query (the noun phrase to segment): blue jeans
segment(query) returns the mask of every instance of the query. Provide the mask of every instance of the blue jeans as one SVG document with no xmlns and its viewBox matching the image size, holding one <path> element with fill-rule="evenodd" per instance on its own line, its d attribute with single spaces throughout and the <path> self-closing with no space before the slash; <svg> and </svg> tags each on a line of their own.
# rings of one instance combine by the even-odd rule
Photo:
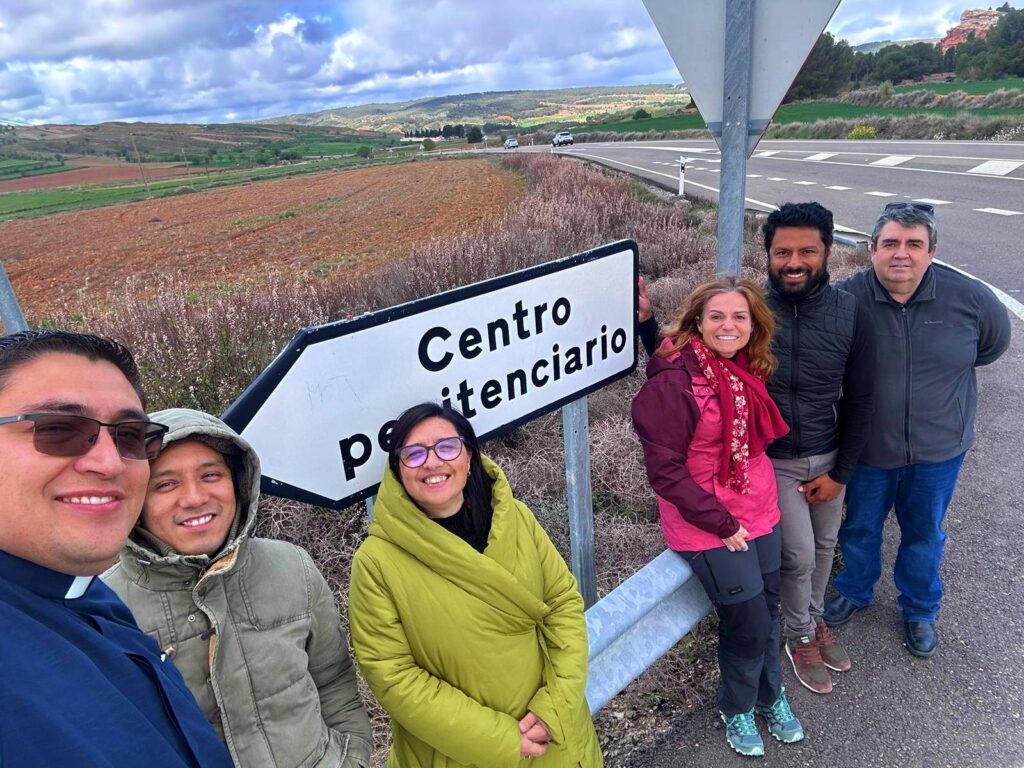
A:
<svg viewBox="0 0 1024 768">
<path fill-rule="evenodd" d="M 846 489 L 847 513 L 838 538 L 846 568 L 835 579 L 836 590 L 855 606 L 864 607 L 873 601 L 875 584 L 881 575 L 882 535 L 884 522 L 894 507 L 901 534 L 894 570 L 894 581 L 899 593 L 898 601 L 905 620 L 934 623 L 940 607 L 942 595 L 940 564 L 946 533 L 942 526 L 945 513 L 953 494 L 964 454 L 935 464 L 914 464 L 892 469 L 879 469 L 859 464 Z"/>
</svg>

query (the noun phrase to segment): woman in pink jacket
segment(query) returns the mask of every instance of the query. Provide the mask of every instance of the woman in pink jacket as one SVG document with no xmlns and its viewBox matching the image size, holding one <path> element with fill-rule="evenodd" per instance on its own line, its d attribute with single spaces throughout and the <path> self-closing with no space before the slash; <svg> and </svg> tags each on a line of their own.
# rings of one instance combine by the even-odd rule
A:
<svg viewBox="0 0 1024 768">
<path fill-rule="evenodd" d="M 648 477 L 657 496 L 662 528 L 668 546 L 687 558 L 719 615 L 720 710 L 730 747 L 744 755 L 764 755 L 764 746 L 754 719 L 755 711 L 765 718 L 771 735 L 785 743 L 802 740 L 802 726 L 790 709 L 782 685 L 779 655 L 780 519 L 774 473 L 765 446 L 789 431 L 763 384 L 777 364 L 770 347 L 775 321 L 755 283 L 729 276 L 700 286 L 691 293 L 672 323 L 662 328 L 660 346 L 647 365 L 647 380 L 632 403 L 633 422 L 643 446 Z"/>
</svg>

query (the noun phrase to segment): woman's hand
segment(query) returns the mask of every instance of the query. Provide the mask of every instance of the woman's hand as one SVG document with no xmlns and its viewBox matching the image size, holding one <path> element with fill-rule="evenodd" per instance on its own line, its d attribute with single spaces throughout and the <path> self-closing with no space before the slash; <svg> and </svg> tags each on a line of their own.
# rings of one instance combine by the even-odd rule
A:
<svg viewBox="0 0 1024 768">
<path fill-rule="evenodd" d="M 741 525 L 738 531 L 730 537 L 721 539 L 726 547 L 730 552 L 743 551 L 747 551 L 748 547 L 746 541 L 749 534 L 747 530 Z"/>
<path fill-rule="evenodd" d="M 521 743 L 521 758 L 536 757 L 545 754 L 550 737 L 550 733 L 543 721 L 532 712 L 528 712 L 519 723 Z"/>
</svg>

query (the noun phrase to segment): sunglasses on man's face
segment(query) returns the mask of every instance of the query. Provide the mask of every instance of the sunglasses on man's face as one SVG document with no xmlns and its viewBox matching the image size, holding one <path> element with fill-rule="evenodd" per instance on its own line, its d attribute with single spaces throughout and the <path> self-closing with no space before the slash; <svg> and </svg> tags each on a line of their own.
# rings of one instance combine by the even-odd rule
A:
<svg viewBox="0 0 1024 768">
<path fill-rule="evenodd" d="M 167 426 L 143 420 L 128 420 L 115 423 L 106 423 L 84 416 L 64 414 L 32 413 L 16 416 L 0 417 L 0 425 L 26 421 L 33 423 L 33 446 L 39 453 L 59 457 L 76 457 L 86 455 L 96 443 L 101 428 L 105 427 L 110 431 L 119 455 L 124 459 L 153 461 L 160 454 L 163 436 L 168 430 Z"/>
<path fill-rule="evenodd" d="M 463 448 L 463 440 L 459 435 L 441 439 L 432 445 L 414 444 L 407 445 L 399 450 L 398 457 L 402 464 L 409 468 L 418 468 L 426 462 L 430 451 L 433 450 L 438 459 L 445 461 L 452 461 L 460 456 Z"/>
<path fill-rule="evenodd" d="M 906 208 L 923 212 L 930 215 L 934 215 L 934 206 L 926 203 L 910 202 L 894 202 L 885 204 L 884 211 L 887 212 Z"/>
</svg>

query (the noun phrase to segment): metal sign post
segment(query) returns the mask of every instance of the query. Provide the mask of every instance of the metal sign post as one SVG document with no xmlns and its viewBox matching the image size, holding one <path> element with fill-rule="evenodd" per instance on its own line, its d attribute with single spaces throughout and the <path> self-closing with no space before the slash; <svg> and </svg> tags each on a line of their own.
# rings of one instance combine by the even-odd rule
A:
<svg viewBox="0 0 1024 768">
<path fill-rule="evenodd" d="M 721 143 L 721 183 L 719 195 L 717 270 L 719 274 L 739 275 L 742 263 L 745 204 L 745 187 L 750 108 L 750 75 L 753 23 L 752 0 L 727 0 L 725 37 L 730 43 L 725 49 L 722 138 Z"/>
<path fill-rule="evenodd" d="M 597 602 L 596 574 L 594 558 L 594 533 L 589 445 L 588 406 L 586 396 L 563 406 L 562 411 L 566 482 L 569 518 L 571 553 L 571 570 L 576 578 L 587 609 Z"/>
</svg>

